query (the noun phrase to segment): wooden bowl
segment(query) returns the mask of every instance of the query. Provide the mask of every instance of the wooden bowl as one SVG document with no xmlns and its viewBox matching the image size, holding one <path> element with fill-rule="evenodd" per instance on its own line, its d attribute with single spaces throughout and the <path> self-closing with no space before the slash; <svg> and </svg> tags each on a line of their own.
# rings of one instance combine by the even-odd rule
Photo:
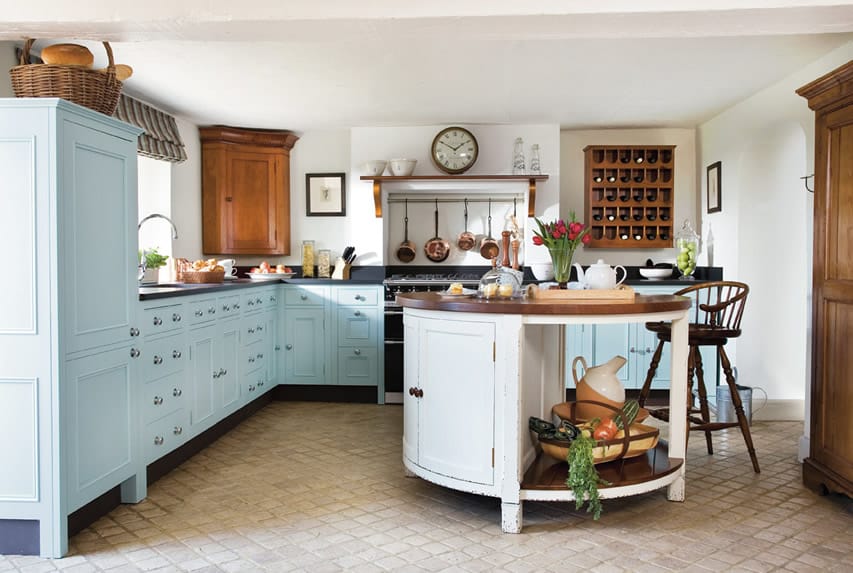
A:
<svg viewBox="0 0 853 573">
<path fill-rule="evenodd" d="M 592 419 L 579 415 L 579 409 L 581 405 L 574 402 L 564 402 L 556 404 L 552 408 L 552 414 L 563 420 L 566 420 L 576 424 L 585 422 Z M 634 421 L 635 423 L 644 421 L 650 414 L 648 410 L 641 407 Z M 601 405 L 597 406 L 600 410 L 605 412 L 604 417 L 612 417 L 617 413 Z M 617 405 L 616 408 L 621 409 L 622 405 Z M 592 416 L 595 417 L 602 417 L 600 416 Z"/>
<path fill-rule="evenodd" d="M 659 430 L 655 427 L 634 423 L 629 428 L 627 434 L 623 431 L 619 431 L 613 439 L 600 441 L 593 449 L 594 464 L 604 463 L 622 458 L 630 458 L 642 455 L 648 450 L 655 447 L 659 440 Z M 544 453 L 557 460 L 566 461 L 568 456 L 569 446 L 564 442 L 540 437 L 539 442 Z"/>
<path fill-rule="evenodd" d="M 225 272 L 224 271 L 181 271 L 177 277 L 178 282 L 194 284 L 224 283 Z"/>
</svg>

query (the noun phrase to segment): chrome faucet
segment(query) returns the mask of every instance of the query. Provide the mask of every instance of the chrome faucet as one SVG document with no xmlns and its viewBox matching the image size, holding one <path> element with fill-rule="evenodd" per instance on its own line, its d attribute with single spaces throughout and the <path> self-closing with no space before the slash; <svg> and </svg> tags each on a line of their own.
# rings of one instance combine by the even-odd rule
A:
<svg viewBox="0 0 853 573">
<path fill-rule="evenodd" d="M 160 218 L 166 220 L 170 225 L 172 229 L 172 239 L 178 239 L 178 233 L 175 225 L 170 218 L 162 214 L 156 213 L 151 213 L 138 222 L 138 231 L 142 229 L 143 224 L 148 221 L 155 218 Z M 138 280 L 142 280 L 146 267 L 145 257 L 143 256 L 138 267 Z"/>
<path fill-rule="evenodd" d="M 157 213 L 152 213 L 143 218 L 138 224 L 138 230 L 140 230 L 143 224 L 147 221 L 154 218 L 161 218 L 167 221 L 170 225 L 172 229 L 172 239 L 178 239 L 178 233 L 175 225 L 170 218 L 164 215 Z"/>
</svg>

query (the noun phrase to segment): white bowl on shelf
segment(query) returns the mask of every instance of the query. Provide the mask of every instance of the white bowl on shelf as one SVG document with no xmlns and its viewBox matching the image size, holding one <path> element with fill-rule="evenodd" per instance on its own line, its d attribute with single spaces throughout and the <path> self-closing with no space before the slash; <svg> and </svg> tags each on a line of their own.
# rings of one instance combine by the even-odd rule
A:
<svg viewBox="0 0 853 573">
<path fill-rule="evenodd" d="M 412 175 L 417 161 L 416 159 L 391 159 L 388 163 L 389 169 L 394 176 L 408 176 Z"/>
<path fill-rule="evenodd" d="M 542 263 L 531 263 L 529 264 L 531 271 L 536 279 L 539 281 L 549 281 L 554 279 L 553 263 L 549 262 Z"/>
<path fill-rule="evenodd" d="M 640 274 L 645 278 L 651 280 L 661 280 L 672 277 L 673 271 L 671 267 L 666 268 L 648 267 L 640 267 L 639 270 Z"/>
<path fill-rule="evenodd" d="M 363 164 L 362 167 L 363 174 L 369 176 L 378 176 L 382 175 L 385 170 L 388 161 L 382 160 L 371 160 L 373 161 L 368 161 Z"/>
</svg>

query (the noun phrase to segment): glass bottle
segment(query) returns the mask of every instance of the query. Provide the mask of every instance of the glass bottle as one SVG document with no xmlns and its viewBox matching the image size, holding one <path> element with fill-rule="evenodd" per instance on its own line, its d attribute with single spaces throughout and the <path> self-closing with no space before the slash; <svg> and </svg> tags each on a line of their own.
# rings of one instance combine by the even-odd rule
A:
<svg viewBox="0 0 853 573">
<path fill-rule="evenodd" d="M 523 139 L 519 137 L 515 139 L 513 158 L 513 174 L 519 175 L 521 174 L 525 174 L 526 168 L 525 158 L 523 148 Z"/>
<path fill-rule="evenodd" d="M 314 277 L 314 240 L 306 240 L 302 242 L 302 277 Z"/>
<path fill-rule="evenodd" d="M 530 173 L 536 175 L 541 174 L 541 170 L 539 150 L 539 145 L 534 143 L 531 147 Z"/>
<path fill-rule="evenodd" d="M 695 233 L 689 220 L 685 219 L 681 229 L 676 235 L 676 247 L 678 248 L 677 261 L 677 266 L 681 274 L 680 280 L 694 280 L 693 273 L 695 270 L 698 253 L 699 241 L 699 236 Z"/>
<path fill-rule="evenodd" d="M 317 254 L 317 266 L 318 272 L 317 274 L 318 278 L 330 278 L 331 256 L 330 250 L 326 249 L 320 249 Z"/>
</svg>

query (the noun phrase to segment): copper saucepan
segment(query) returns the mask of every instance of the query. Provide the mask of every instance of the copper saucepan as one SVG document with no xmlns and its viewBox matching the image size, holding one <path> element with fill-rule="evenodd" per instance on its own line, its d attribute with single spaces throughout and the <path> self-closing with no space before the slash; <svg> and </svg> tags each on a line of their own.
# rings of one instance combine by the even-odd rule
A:
<svg viewBox="0 0 853 573">
<path fill-rule="evenodd" d="M 396 252 L 397 258 L 402 262 L 407 263 L 412 261 L 416 255 L 416 249 L 415 244 L 408 239 L 408 201 L 406 198 L 405 205 L 404 230 L 404 241 L 399 246 Z"/>
<path fill-rule="evenodd" d="M 498 243 L 491 235 L 491 224 L 492 220 L 491 213 L 491 199 L 489 199 L 488 216 L 488 234 L 482 241 L 480 247 L 480 253 L 483 258 L 491 260 L 498 256 L 500 249 Z"/>
<path fill-rule="evenodd" d="M 470 251 L 476 244 L 476 236 L 468 230 L 468 199 L 465 197 L 464 204 L 464 230 L 457 239 L 457 244 L 458 248 L 464 251 Z"/>
<path fill-rule="evenodd" d="M 433 262 L 443 262 L 449 256 L 450 248 L 449 242 L 439 237 L 438 224 L 439 219 L 438 208 L 438 199 L 435 200 L 435 236 L 426 243 L 424 248 L 427 257 Z"/>
</svg>

